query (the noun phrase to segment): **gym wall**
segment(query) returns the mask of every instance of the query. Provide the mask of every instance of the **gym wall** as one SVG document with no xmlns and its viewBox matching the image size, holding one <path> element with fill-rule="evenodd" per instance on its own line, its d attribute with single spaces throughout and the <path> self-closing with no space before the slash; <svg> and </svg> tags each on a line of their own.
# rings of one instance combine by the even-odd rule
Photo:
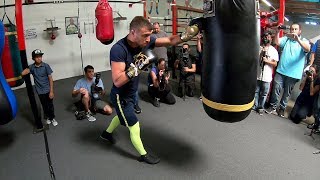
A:
<svg viewBox="0 0 320 180">
<path fill-rule="evenodd" d="M 65 17 L 74 17 L 78 15 L 78 3 L 58 3 L 54 4 L 39 4 L 23 5 L 23 12 L 24 30 L 30 30 L 38 36 L 33 39 L 26 39 L 26 47 L 28 62 L 30 65 L 34 62 L 31 58 L 31 52 L 35 49 L 40 49 L 44 52 L 43 61 L 49 64 L 54 71 L 53 76 L 54 80 L 57 80 L 82 75 L 82 68 L 80 46 L 80 42 L 77 34 L 66 35 Z M 131 8 L 128 3 L 115 2 L 110 4 L 114 11 L 118 11 L 120 15 L 127 18 L 127 20 L 114 21 L 115 37 L 113 43 L 108 45 L 103 45 L 100 41 L 96 39 L 95 30 L 95 9 L 98 3 L 99 2 L 79 2 L 79 27 L 82 34 L 81 43 L 82 47 L 83 63 L 84 67 L 89 64 L 94 66 L 96 72 L 110 70 L 110 66 L 109 53 L 112 45 L 127 34 L 129 30 L 129 24 L 133 17 L 139 15 L 143 15 L 143 5 L 139 3 L 134 4 Z M 51 26 L 50 21 L 45 20 L 55 19 L 54 26 L 61 28 L 57 33 L 56 39 L 52 41 L 48 33 L 44 30 Z M 7 7 L 6 11 L 11 21 L 15 22 L 14 7 Z M 6 4 L 14 4 L 14 0 L 6 0 Z M 0 8 L 0 13 L 3 17 L 4 12 L 4 8 Z M 113 12 L 113 17 L 119 17 L 118 13 Z M 23 85 L 17 88 L 25 87 L 25 83 Z M 4 23 L 9 22 L 5 18 Z M 41 2 L 47 1 L 49 0 L 41 0 Z M 2 1 L 0 5 L 4 5 Z M 85 22 L 87 26 L 83 26 Z M 92 22 L 94 24 L 87 25 Z M 38 0 L 34 2 L 40 2 Z"/>
</svg>

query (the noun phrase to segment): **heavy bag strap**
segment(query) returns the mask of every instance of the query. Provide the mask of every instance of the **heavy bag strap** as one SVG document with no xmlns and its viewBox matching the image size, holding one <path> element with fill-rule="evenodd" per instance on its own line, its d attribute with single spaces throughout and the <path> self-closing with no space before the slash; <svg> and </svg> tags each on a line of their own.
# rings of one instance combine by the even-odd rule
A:
<svg viewBox="0 0 320 180">
<path fill-rule="evenodd" d="M 5 12 L 2 18 L 2 22 L 4 22 L 5 17 L 7 17 L 7 19 L 10 25 L 13 25 L 12 21 L 11 21 L 6 12 Z"/>
<path fill-rule="evenodd" d="M 4 22 L 4 19 L 6 16 L 10 24 L 13 24 L 9 17 L 8 16 L 5 9 L 6 4 L 6 0 L 4 0 L 4 7 L 3 5 L 4 9 L 4 14 L 2 18 L 2 22 Z"/>
</svg>

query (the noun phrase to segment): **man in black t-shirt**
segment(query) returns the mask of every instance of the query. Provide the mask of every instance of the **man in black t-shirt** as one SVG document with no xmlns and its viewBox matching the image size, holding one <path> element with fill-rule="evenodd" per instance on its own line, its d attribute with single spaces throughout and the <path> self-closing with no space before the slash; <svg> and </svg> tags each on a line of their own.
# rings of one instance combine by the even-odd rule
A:
<svg viewBox="0 0 320 180">
<path fill-rule="evenodd" d="M 190 40 L 190 39 L 197 34 L 187 34 L 183 36 L 176 35 L 160 38 L 154 38 L 150 37 L 153 28 L 148 20 L 141 16 L 135 16 L 130 24 L 129 34 L 112 46 L 110 53 L 110 58 L 113 86 L 111 90 L 110 97 L 117 114 L 112 120 L 109 126 L 101 135 L 102 139 L 107 140 L 113 144 L 115 143 L 112 133 L 120 124 L 129 128 L 131 141 L 134 146 L 139 153 L 140 154 L 139 161 L 153 164 L 159 163 L 160 159 L 147 153 L 140 138 L 140 127 L 139 122 L 134 112 L 135 95 L 138 89 L 139 77 L 139 73 L 144 70 L 142 67 L 151 63 L 156 59 L 150 50 L 156 47 L 163 46 L 176 45 L 184 41 Z"/>
<path fill-rule="evenodd" d="M 176 69 L 180 70 L 179 89 L 179 94 L 184 97 L 184 93 L 185 94 L 190 97 L 194 97 L 195 81 L 196 64 L 196 60 L 195 56 L 191 55 L 190 52 L 190 48 L 189 44 L 185 43 L 184 43 L 181 50 L 180 58 L 176 60 L 174 65 Z"/>
</svg>

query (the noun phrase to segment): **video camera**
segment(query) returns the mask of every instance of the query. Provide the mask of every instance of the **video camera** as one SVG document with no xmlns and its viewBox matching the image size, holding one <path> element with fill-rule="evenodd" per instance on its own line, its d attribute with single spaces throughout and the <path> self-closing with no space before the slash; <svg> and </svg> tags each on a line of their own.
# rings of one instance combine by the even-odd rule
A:
<svg viewBox="0 0 320 180">
<path fill-rule="evenodd" d="M 161 77 L 157 77 L 159 78 L 159 91 L 162 91 L 166 89 L 167 83 L 165 78 L 169 76 L 169 73 L 167 69 L 166 69 Z"/>
<path fill-rule="evenodd" d="M 262 52 L 261 50 L 260 59 L 261 57 L 260 62 L 260 66 L 263 68 L 265 64 L 264 60 L 263 62 L 263 57 L 269 58 L 268 57 L 270 56 L 267 55 L 267 51 L 263 50 Z"/>
<path fill-rule="evenodd" d="M 285 30 L 290 30 L 290 26 L 285 25 L 282 25 L 278 26 L 279 31 L 280 29 Z"/>
<path fill-rule="evenodd" d="M 313 70 L 306 70 L 305 73 L 307 76 L 312 76 L 314 72 Z"/>
<path fill-rule="evenodd" d="M 96 74 L 96 78 L 94 83 L 91 87 L 91 93 L 93 94 L 101 92 L 103 89 L 102 88 L 97 86 L 99 83 L 101 76 L 101 75 L 98 71 Z"/>
</svg>

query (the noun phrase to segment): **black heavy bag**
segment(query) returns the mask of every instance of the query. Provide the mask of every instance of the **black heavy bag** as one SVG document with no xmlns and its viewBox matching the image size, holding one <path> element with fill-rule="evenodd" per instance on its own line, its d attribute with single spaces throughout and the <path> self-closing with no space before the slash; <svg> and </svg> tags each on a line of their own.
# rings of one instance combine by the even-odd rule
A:
<svg viewBox="0 0 320 180">
<path fill-rule="evenodd" d="M 237 122 L 242 120 L 248 116 L 254 103 L 254 98 L 257 74 L 256 72 L 259 48 L 260 27 L 258 21 L 257 4 L 256 0 L 204 0 L 204 15 L 202 27 L 201 27 L 204 32 L 203 51 L 202 83 L 203 105 L 206 112 L 211 118 L 224 122 Z"/>
</svg>

